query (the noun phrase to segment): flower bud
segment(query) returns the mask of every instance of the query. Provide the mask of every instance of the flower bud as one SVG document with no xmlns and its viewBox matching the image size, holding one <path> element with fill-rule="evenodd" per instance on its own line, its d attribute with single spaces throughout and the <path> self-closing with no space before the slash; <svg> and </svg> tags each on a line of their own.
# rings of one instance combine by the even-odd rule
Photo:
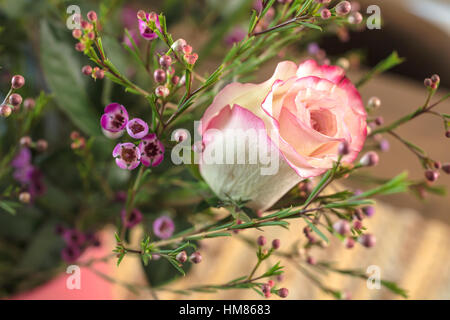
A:
<svg viewBox="0 0 450 320">
<path fill-rule="evenodd" d="M 146 15 L 145 11 L 141 10 L 140 9 L 137 13 L 137 17 L 139 20 L 146 21 Z"/>
<path fill-rule="evenodd" d="M 381 116 L 377 117 L 375 120 L 375 124 L 378 126 L 382 125 L 384 122 L 384 118 Z"/>
<path fill-rule="evenodd" d="M 167 87 L 163 86 L 158 86 L 155 90 L 155 94 L 159 97 L 167 97 L 170 93 L 169 89 Z"/>
<path fill-rule="evenodd" d="M 176 129 L 173 134 L 173 138 L 178 142 L 181 142 L 187 139 L 189 135 L 189 133 L 184 129 Z"/>
<path fill-rule="evenodd" d="M 104 78 L 104 71 L 101 69 L 99 69 L 95 71 L 94 75 L 96 79 L 100 79 L 100 80 Z"/>
<path fill-rule="evenodd" d="M 32 98 L 26 98 L 24 101 L 24 106 L 26 110 L 32 110 L 35 106 L 35 100 Z"/>
<path fill-rule="evenodd" d="M 351 24 L 355 24 L 355 25 L 359 24 L 363 21 L 363 17 L 361 13 L 359 12 L 352 12 L 348 18 L 348 22 Z"/>
<path fill-rule="evenodd" d="M 82 67 L 82 72 L 83 74 L 88 76 L 91 75 L 92 71 L 92 67 L 88 65 L 86 65 Z"/>
<path fill-rule="evenodd" d="M 158 15 L 154 12 L 150 12 L 149 15 L 149 21 L 156 22 L 158 18 Z"/>
<path fill-rule="evenodd" d="M 434 164 L 435 169 L 441 169 L 442 167 L 442 165 L 440 161 L 435 161 Z"/>
<path fill-rule="evenodd" d="M 379 149 L 384 152 L 385 152 L 389 151 L 390 147 L 390 144 L 388 140 L 384 139 L 379 142 Z"/>
<path fill-rule="evenodd" d="M 159 60 L 159 65 L 165 69 L 166 69 L 170 66 L 172 62 L 172 58 L 170 56 L 166 55 L 162 55 Z"/>
<path fill-rule="evenodd" d="M 339 155 L 343 155 L 342 156 L 349 154 L 349 145 L 347 141 L 345 141 L 341 142 L 338 146 L 338 151 Z"/>
<path fill-rule="evenodd" d="M 445 134 L 446 137 L 449 138 L 450 138 L 450 130 L 447 130 Z"/>
<path fill-rule="evenodd" d="M 14 93 L 10 95 L 9 99 L 9 103 L 13 106 L 18 106 L 22 103 L 22 99 L 21 95 L 17 94 L 18 93 Z"/>
<path fill-rule="evenodd" d="M 431 81 L 434 83 L 432 84 L 436 84 L 440 82 L 440 78 L 439 75 L 435 74 L 431 76 Z"/>
<path fill-rule="evenodd" d="M 19 195 L 19 201 L 23 203 L 28 204 L 30 202 L 31 198 L 31 196 L 29 192 L 21 192 Z"/>
<path fill-rule="evenodd" d="M 261 237 L 260 235 L 257 239 L 257 242 L 258 246 L 263 246 L 265 245 L 267 241 L 265 237 L 261 235 Z"/>
<path fill-rule="evenodd" d="M 82 22 L 81 20 L 81 26 L 83 30 L 89 31 L 93 29 L 93 25 L 87 21 L 83 20 Z"/>
<path fill-rule="evenodd" d="M 14 75 L 16 76 L 13 76 L 11 81 L 11 85 L 13 89 L 18 89 L 22 87 L 25 83 L 25 80 L 23 76 L 19 75 Z"/>
<path fill-rule="evenodd" d="M 171 49 L 177 52 L 182 52 L 183 48 L 183 47 L 187 45 L 187 43 L 183 38 L 182 40 L 181 38 L 177 40 L 172 44 Z"/>
<path fill-rule="evenodd" d="M 338 233 L 342 235 L 345 235 L 349 233 L 351 228 L 347 220 L 337 220 L 333 225 L 333 229 Z"/>
<path fill-rule="evenodd" d="M 337 4 L 335 8 L 336 10 L 336 14 L 339 16 L 344 16 L 351 12 L 351 6 L 350 2 L 346 1 L 343 1 L 338 4 Z"/>
<path fill-rule="evenodd" d="M 185 251 L 183 251 L 179 252 L 176 256 L 176 260 L 181 263 L 183 263 L 187 261 L 187 255 Z"/>
<path fill-rule="evenodd" d="M 433 170 L 430 169 L 425 171 L 425 177 L 428 181 L 433 182 L 437 180 L 439 176 L 439 172 L 434 170 Z"/>
<path fill-rule="evenodd" d="M 30 147 L 32 143 L 32 139 L 28 136 L 25 136 L 21 138 L 19 142 L 22 147 Z"/>
<path fill-rule="evenodd" d="M 278 290 L 278 295 L 282 298 L 286 298 L 288 296 L 289 292 L 287 288 L 282 288 Z"/>
<path fill-rule="evenodd" d="M 202 257 L 200 253 L 199 252 L 195 252 L 190 255 L 189 260 L 193 263 L 197 264 L 201 262 L 202 261 Z"/>
<path fill-rule="evenodd" d="M 279 274 L 276 278 L 276 279 L 278 282 L 282 282 L 284 279 L 284 275 L 283 274 Z"/>
<path fill-rule="evenodd" d="M 75 45 L 75 49 L 80 52 L 84 51 L 86 48 L 85 44 L 81 42 L 79 42 Z"/>
<path fill-rule="evenodd" d="M 97 21 L 97 15 L 95 11 L 90 11 L 87 13 L 87 17 L 89 21 L 93 22 Z"/>
<path fill-rule="evenodd" d="M 180 77 L 178 76 L 173 76 L 171 80 L 172 84 L 175 85 L 179 84 L 180 80 Z"/>
<path fill-rule="evenodd" d="M 450 174 L 450 163 L 446 163 L 442 165 L 442 169 L 446 174 Z"/>
<path fill-rule="evenodd" d="M 154 72 L 154 79 L 157 83 L 161 83 L 162 84 L 166 82 L 166 72 L 164 70 L 160 69 L 156 69 Z"/>
<path fill-rule="evenodd" d="M 183 53 L 188 54 L 192 53 L 192 47 L 189 45 L 184 45 L 182 48 Z"/>
<path fill-rule="evenodd" d="M 355 244 L 355 242 L 353 238 L 349 237 L 345 239 L 344 243 L 346 248 L 349 249 L 353 248 Z"/>
<path fill-rule="evenodd" d="M 377 153 L 373 151 L 369 151 L 361 158 L 360 163 L 364 166 L 375 166 L 377 165 L 379 161 L 379 157 Z"/>
<path fill-rule="evenodd" d="M 317 262 L 315 258 L 311 256 L 308 256 L 307 259 L 307 263 L 311 265 L 315 265 Z"/>
<path fill-rule="evenodd" d="M 362 220 L 355 220 L 353 223 L 353 225 L 354 229 L 359 230 L 361 230 L 363 226 L 363 225 L 361 221 Z"/>
<path fill-rule="evenodd" d="M 372 206 L 367 206 L 362 208 L 363 213 L 368 217 L 373 217 L 375 214 L 375 208 Z"/>
<path fill-rule="evenodd" d="M 272 248 L 276 250 L 280 248 L 280 240 L 278 239 L 274 239 L 272 242 Z"/>
<path fill-rule="evenodd" d="M 198 54 L 196 53 L 192 53 L 194 54 L 188 54 L 184 56 L 186 62 L 191 65 L 194 65 L 198 59 Z"/>
<path fill-rule="evenodd" d="M 47 141 L 43 139 L 39 139 L 36 143 L 36 147 L 39 152 L 43 152 L 47 150 L 48 146 L 48 142 Z"/>
<path fill-rule="evenodd" d="M 426 87 L 428 88 L 431 87 L 433 83 L 431 79 L 430 78 L 426 78 L 424 81 L 425 88 Z"/>
<path fill-rule="evenodd" d="M 0 115 L 5 118 L 9 117 L 10 116 L 12 112 L 12 108 L 9 106 L 5 104 L 0 106 Z"/>
<path fill-rule="evenodd" d="M 332 15 L 330 10 L 325 8 L 326 9 L 322 9 L 320 13 L 322 19 L 326 20 L 330 18 L 331 16 Z"/>
<path fill-rule="evenodd" d="M 376 109 L 380 107 L 381 105 L 381 100 L 377 97 L 371 97 L 368 101 L 368 107 L 371 109 Z"/>
<path fill-rule="evenodd" d="M 79 29 L 74 29 L 72 32 L 72 36 L 76 39 L 77 39 L 81 38 L 82 35 L 82 31 Z"/>
<path fill-rule="evenodd" d="M 87 35 L 88 39 L 93 40 L 95 39 L 95 33 L 93 31 L 89 31 Z"/>
<path fill-rule="evenodd" d="M 271 288 L 274 287 L 275 284 L 273 280 L 269 280 L 267 283 Z"/>
<path fill-rule="evenodd" d="M 369 248 L 374 247 L 376 243 L 376 239 L 374 235 L 370 234 L 363 234 L 359 239 L 361 244 L 366 247 Z"/>
</svg>

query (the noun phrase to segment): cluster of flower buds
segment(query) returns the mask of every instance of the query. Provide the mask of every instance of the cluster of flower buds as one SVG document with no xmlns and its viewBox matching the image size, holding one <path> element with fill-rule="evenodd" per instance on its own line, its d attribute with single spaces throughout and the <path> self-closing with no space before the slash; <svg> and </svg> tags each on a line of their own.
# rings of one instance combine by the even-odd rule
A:
<svg viewBox="0 0 450 320">
<path fill-rule="evenodd" d="M 257 238 L 257 245 L 261 247 L 265 246 L 267 242 L 267 239 L 263 236 L 262 235 Z M 281 243 L 279 239 L 274 239 L 271 244 L 273 250 L 276 250 L 280 248 Z"/>
<path fill-rule="evenodd" d="M 29 148 L 33 148 L 39 152 L 45 152 L 48 148 L 48 142 L 44 139 L 38 139 L 37 141 L 33 141 L 31 137 L 29 136 L 24 136 L 19 140 L 19 144 L 23 147 Z"/>
<path fill-rule="evenodd" d="M 180 84 L 180 77 L 175 74 L 175 70 L 172 65 L 173 61 L 170 54 L 164 54 L 159 57 L 158 63 L 160 67 L 154 71 L 153 77 L 158 86 L 155 90 L 155 95 L 161 98 L 165 98 L 169 95 L 172 88 Z"/>
<path fill-rule="evenodd" d="M 129 120 L 129 116 L 125 107 L 117 103 L 111 103 L 105 107 L 104 112 L 101 118 L 101 126 L 104 133 L 108 138 L 115 139 L 121 137 L 125 130 L 131 138 L 140 140 L 139 146 L 132 142 L 118 143 L 113 151 L 113 156 L 116 160 L 116 164 L 123 169 L 133 170 L 141 163 L 145 166 L 158 166 L 162 161 L 164 157 L 164 147 L 157 137 L 154 133 L 149 134 L 149 126 L 144 120 L 137 118 Z"/>
<path fill-rule="evenodd" d="M 268 282 L 261 285 L 261 290 L 266 298 L 270 298 L 272 293 L 274 293 L 280 297 L 282 298 L 286 298 L 288 296 L 289 292 L 287 288 L 276 289 L 274 288 L 275 284 L 273 280 L 269 280 Z"/>
<path fill-rule="evenodd" d="M 61 256 L 64 261 L 68 263 L 74 263 L 88 247 L 92 246 L 97 247 L 101 244 L 98 236 L 91 232 L 84 233 L 77 229 L 73 228 L 66 228 L 58 224 L 55 229 L 56 234 L 60 235 L 64 241 L 66 245 L 61 252 Z"/>
<path fill-rule="evenodd" d="M 200 253 L 201 252 L 195 251 L 197 252 L 193 252 L 189 257 L 189 261 L 192 263 L 197 264 L 201 262 L 202 261 L 202 257 Z M 186 251 L 183 250 L 176 255 L 176 260 L 181 263 L 185 263 L 188 259 L 188 257 Z"/>
<path fill-rule="evenodd" d="M 450 163 L 441 164 L 440 160 L 433 163 L 433 168 L 430 168 L 426 170 L 424 174 L 427 181 L 432 183 L 436 181 L 439 177 L 440 174 L 439 170 L 443 170 L 442 171 L 447 174 L 450 174 Z"/>
<path fill-rule="evenodd" d="M 72 140 L 71 147 L 74 150 L 80 150 L 85 148 L 86 142 L 85 138 L 83 136 L 82 137 L 78 131 L 72 131 L 70 135 L 70 139 Z"/>
<path fill-rule="evenodd" d="M 88 50 L 97 37 L 96 33 L 97 15 L 95 11 L 89 11 L 87 15 L 88 20 L 84 20 L 80 15 L 76 15 L 75 18 L 79 24 L 79 28 L 73 29 L 72 34 L 73 37 L 78 40 L 75 46 L 75 50 L 82 52 Z"/>
<path fill-rule="evenodd" d="M 302 198 L 307 198 L 308 196 L 312 191 L 314 186 L 311 180 L 308 179 L 303 181 L 298 184 L 299 196 Z"/>
<path fill-rule="evenodd" d="M 198 58 L 198 54 L 194 52 L 192 46 L 191 46 L 183 39 L 181 38 L 177 40 L 172 44 L 171 49 L 177 54 L 178 54 L 182 55 L 183 59 L 186 63 L 190 65 L 194 65 L 196 62 Z"/>
<path fill-rule="evenodd" d="M 18 112 L 23 100 L 21 95 L 15 92 L 15 90 L 22 88 L 25 83 L 24 77 L 20 75 L 14 75 L 11 79 L 11 87 L 9 92 L 0 106 L 0 116 L 6 118 L 10 116 L 12 112 Z"/>
<path fill-rule="evenodd" d="M 436 90 L 438 87 L 440 83 L 440 79 L 439 75 L 435 74 L 430 77 L 431 78 L 426 78 L 424 81 L 424 85 L 428 88 L 433 89 L 431 90 Z"/>
<path fill-rule="evenodd" d="M 91 76 L 94 80 L 99 79 L 101 79 L 100 80 L 104 78 L 105 72 L 104 70 L 97 67 L 92 68 L 91 66 L 87 65 L 86 65 L 82 67 L 82 73 L 87 76 Z"/>
</svg>

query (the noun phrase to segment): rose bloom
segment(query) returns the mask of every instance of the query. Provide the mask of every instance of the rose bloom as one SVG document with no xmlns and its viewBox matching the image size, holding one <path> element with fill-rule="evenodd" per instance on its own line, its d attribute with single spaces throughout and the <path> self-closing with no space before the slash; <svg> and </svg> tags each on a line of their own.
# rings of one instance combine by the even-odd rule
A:
<svg viewBox="0 0 450 320">
<path fill-rule="evenodd" d="M 345 76 L 345 72 L 341 67 L 324 65 L 320 67 L 314 60 L 308 60 L 298 66 L 294 62 L 286 61 L 279 63 L 272 77 L 261 84 L 251 84 L 231 83 L 220 91 L 202 117 L 202 123 L 199 129 L 203 140 L 203 152 L 200 162 L 200 172 L 205 180 L 219 197 L 250 201 L 246 204 L 251 208 L 264 210 L 269 208 L 302 179 L 318 176 L 330 169 L 338 158 L 338 145 L 345 140 L 349 146 L 349 152 L 341 161 L 347 163 L 353 162 L 362 148 L 367 134 L 366 113 L 360 95 L 355 87 Z M 262 131 L 266 137 L 255 143 L 245 145 L 245 153 L 250 154 L 263 148 L 277 153 L 279 163 L 276 174 L 261 174 L 262 163 L 250 164 L 216 164 L 204 160 L 209 149 L 224 148 L 224 156 L 236 150 L 227 144 L 222 146 L 236 131 L 250 129 Z M 225 133 L 220 140 L 209 132 L 217 132 Z"/>
</svg>

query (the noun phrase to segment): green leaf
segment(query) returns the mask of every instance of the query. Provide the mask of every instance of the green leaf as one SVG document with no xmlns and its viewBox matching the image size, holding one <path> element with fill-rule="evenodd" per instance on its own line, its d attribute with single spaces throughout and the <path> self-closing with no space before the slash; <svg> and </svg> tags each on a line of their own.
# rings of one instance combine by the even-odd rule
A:
<svg viewBox="0 0 450 320">
<path fill-rule="evenodd" d="M 386 288 L 392 292 L 401 296 L 406 299 L 408 298 L 408 295 L 406 290 L 400 287 L 394 282 L 383 280 L 381 280 L 381 285 Z"/>
<path fill-rule="evenodd" d="M 307 27 L 310 28 L 315 29 L 320 31 L 324 31 L 323 30 L 320 26 L 314 24 L 301 21 L 298 21 L 297 23 Z"/>
<path fill-rule="evenodd" d="M 93 136 L 101 134 L 99 123 L 100 116 L 99 112 L 95 112 L 91 104 L 87 93 L 85 81 L 81 72 L 81 64 L 75 54 L 82 54 L 76 52 L 73 46 L 73 40 L 69 38 L 70 32 L 64 28 L 62 30 L 50 25 L 46 20 L 42 20 L 40 32 L 41 46 L 40 45 L 42 67 L 44 72 L 45 78 L 59 108 L 70 118 L 72 122 L 86 134 Z"/>
<path fill-rule="evenodd" d="M 374 76 L 389 70 L 390 69 L 404 62 L 405 60 L 406 59 L 402 58 L 399 57 L 397 51 L 393 51 L 390 56 L 380 62 L 369 72 L 361 79 L 357 82 L 356 87 L 359 88 Z"/>
<path fill-rule="evenodd" d="M 329 241 L 327 237 L 312 223 L 306 218 L 303 218 L 310 228 L 316 233 L 327 243 L 329 243 Z"/>
<path fill-rule="evenodd" d="M 18 206 L 20 206 L 19 204 L 11 201 L 0 201 L 0 208 L 9 213 L 12 215 L 15 215 L 16 213 L 16 209 L 14 209 Z"/>
<path fill-rule="evenodd" d="M 350 198 L 349 201 L 370 197 L 376 195 L 385 195 L 394 193 L 405 192 L 407 191 L 409 183 L 407 180 L 408 175 L 405 171 L 392 179 L 386 183 L 380 186 L 362 193 L 362 194 L 357 195 Z"/>
<path fill-rule="evenodd" d="M 183 269 L 181 268 L 176 260 L 170 258 L 166 259 L 175 267 L 177 271 L 179 271 L 184 277 L 185 275 L 185 273 Z"/>
</svg>

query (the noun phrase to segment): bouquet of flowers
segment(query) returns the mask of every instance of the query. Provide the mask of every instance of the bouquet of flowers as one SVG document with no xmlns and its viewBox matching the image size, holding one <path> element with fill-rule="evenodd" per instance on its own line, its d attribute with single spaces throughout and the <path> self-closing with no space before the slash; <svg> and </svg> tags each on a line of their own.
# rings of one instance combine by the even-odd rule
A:
<svg viewBox="0 0 450 320">
<path fill-rule="evenodd" d="M 421 197 L 442 191 L 435 183 L 441 172 L 450 174 L 450 164 L 433 159 L 418 146 L 397 132 L 397 128 L 425 114 L 432 114 L 444 123 L 445 137 L 450 138 L 450 115 L 438 112 L 435 107 L 449 97 L 433 100 L 441 81 L 437 74 L 425 79 L 424 101 L 399 119 L 383 119 L 376 114 L 382 102 L 375 96 L 363 102 L 358 90 L 372 78 L 403 62 L 395 51 L 360 79 L 349 79 L 346 73 L 353 65 L 347 56 L 329 56 L 318 44 L 325 35 L 347 40 L 349 33 L 381 24 L 379 13 L 364 17 L 357 2 L 322 0 L 243 0 L 220 4 L 216 1 L 168 1 L 159 12 L 130 7 L 122 8 L 120 3 L 105 1 L 83 15 L 84 7 L 41 4 L 54 18 L 41 19 L 39 26 L 39 52 L 33 52 L 33 40 L 25 51 L 16 44 L 8 44 L 8 52 L 2 51 L 2 86 L 4 90 L 0 115 L 0 295 L 9 296 L 46 282 L 69 265 L 91 265 L 97 261 L 116 260 L 118 269 L 129 256 L 139 256 L 148 281 L 143 288 L 125 284 L 130 290 L 148 289 L 156 294 L 174 280 L 185 275 L 199 263 L 208 264 L 202 255 L 202 246 L 212 238 L 237 237 L 254 249 L 255 257 L 246 257 L 249 268 L 238 278 L 211 284 L 195 284 L 176 292 L 187 295 L 193 291 L 212 292 L 229 289 L 252 290 L 263 297 L 288 297 L 290 284 L 281 285 L 286 259 L 292 260 L 307 277 L 323 291 L 338 299 L 347 298 L 343 290 L 330 288 L 317 280 L 316 273 L 335 272 L 366 280 L 371 276 L 360 270 L 341 270 L 329 262 L 316 260 L 313 250 L 326 250 L 330 238 L 336 238 L 348 249 L 358 246 L 370 248 L 376 245 L 376 235 L 366 228 L 365 221 L 374 214 L 374 199 L 380 195 L 411 192 Z M 419 160 L 424 172 L 422 181 L 411 181 L 405 172 L 389 179 L 372 176 L 375 187 L 364 190 L 346 188 L 346 182 L 377 165 L 380 160 L 379 153 L 388 149 L 387 135 L 399 141 Z M 116 245 L 102 258 L 79 262 L 85 252 L 102 245 L 98 233 L 109 225 L 114 225 Z M 297 245 L 291 249 L 270 234 L 274 228 L 290 228 L 291 219 L 302 220 L 303 230 L 289 230 L 298 235 Z M 180 18 L 179 8 L 205 30 L 204 35 L 191 33 L 185 28 L 176 32 L 181 38 L 173 37 L 171 29 Z M 386 278 L 380 285 L 406 298 L 408 292 Z M 19 58 L 39 60 L 40 69 L 26 68 Z M 271 78 L 261 78 L 256 71 L 264 66 L 273 69 Z M 308 58 L 288 58 L 300 50 L 307 51 Z M 261 230 L 256 239 L 246 236 L 247 229 Z M 261 262 L 275 256 L 276 263 L 267 268 Z M 15 20 L 11 15 L 2 32 L 8 32 Z M 133 242 L 131 235 L 136 231 L 141 234 L 139 243 Z M 37 16 L 29 15 L 28 22 L 36 23 Z M 123 20 L 121 27 L 114 23 L 119 17 Z"/>
</svg>

